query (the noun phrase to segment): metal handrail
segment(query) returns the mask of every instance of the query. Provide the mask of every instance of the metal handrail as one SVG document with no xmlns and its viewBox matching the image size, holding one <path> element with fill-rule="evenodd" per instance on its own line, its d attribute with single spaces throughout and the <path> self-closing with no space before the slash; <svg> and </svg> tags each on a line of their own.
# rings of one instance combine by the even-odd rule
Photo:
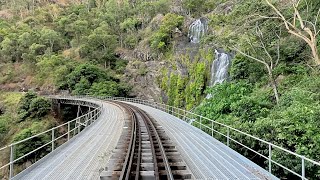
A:
<svg viewBox="0 0 320 180">
<path fill-rule="evenodd" d="M 59 98 L 71 99 L 78 98 L 89 98 L 105 100 L 111 100 L 124 101 L 142 104 L 158 109 L 173 115 L 179 118 L 182 117 L 183 121 L 187 121 L 190 116 L 195 116 L 191 118 L 198 118 L 191 124 L 193 125 L 198 124 L 200 130 L 203 130 L 203 126 L 207 129 L 211 130 L 211 136 L 213 136 L 214 132 L 221 135 L 227 139 L 227 145 L 230 146 L 230 140 L 243 147 L 268 160 L 269 172 L 272 173 L 272 163 L 288 171 L 304 180 L 306 180 L 305 171 L 305 162 L 307 161 L 315 165 L 320 167 L 320 162 L 311 159 L 288 150 L 272 143 L 249 134 L 244 132 L 225 124 L 213 120 L 208 118 L 183 109 L 168 105 L 160 103 L 138 99 L 138 98 L 111 97 L 101 97 L 79 96 L 59 96 Z M 301 159 L 301 174 L 298 173 L 279 163 L 272 159 L 272 149 L 276 149 L 275 148 L 295 156 Z M 231 131 L 236 132 L 251 138 L 267 145 L 268 147 L 268 156 L 262 154 L 229 136 Z M 10 147 L 11 150 L 10 163 L 0 167 L 0 170 L 5 167 L 10 166 L 10 176 L 11 174 L 11 169 L 13 169 L 13 161 L 16 162 L 12 157 L 13 155 L 13 146 L 28 140 L 26 139 L 21 142 L 17 142 L 7 146 L 0 148 L 0 151 Z M 40 133 L 40 135 L 51 131 L 56 128 L 64 126 L 68 124 L 68 141 L 69 139 L 69 133 L 73 131 L 74 133 L 82 125 L 80 124 L 71 130 L 70 129 L 70 123 L 68 122 L 44 132 Z M 214 124 L 219 125 L 227 129 L 227 135 L 214 129 Z M 91 117 L 92 118 L 98 115 L 101 111 L 101 106 L 93 111 L 99 111 L 95 116 Z M 208 123 L 202 124 L 203 120 L 207 120 L 211 123 L 211 127 L 208 126 Z M 88 114 L 82 116 L 69 122 L 77 121 Z M 50 141 L 46 146 L 51 143 Z M 30 141 L 31 137 L 28 138 Z M 88 122 L 89 120 L 85 121 Z"/>
<path fill-rule="evenodd" d="M 315 165 L 320 167 L 320 162 L 311 159 L 304 156 L 291 151 L 279 146 L 267 141 L 254 136 L 232 127 L 228 125 L 213 120 L 208 118 L 183 109 L 168 105 L 150 101 L 143 100 L 136 98 L 112 97 L 95 97 L 101 99 L 113 100 L 124 101 L 130 102 L 137 103 L 153 107 L 157 109 L 161 110 L 180 118 L 181 116 L 185 122 L 188 116 L 196 116 L 193 118 L 198 118 L 197 121 L 193 121 L 193 126 L 195 122 L 201 127 L 196 127 L 203 131 L 203 127 L 211 130 L 211 136 L 215 135 L 213 132 L 217 133 L 227 138 L 227 144 L 230 148 L 230 140 L 262 157 L 268 161 L 268 168 L 270 173 L 272 174 L 272 163 L 288 171 L 304 180 L 308 179 L 307 178 L 305 172 L 305 162 L 307 161 Z M 298 173 L 279 163 L 272 159 L 272 149 L 278 149 L 282 151 L 290 154 L 301 159 L 301 174 Z M 249 147 L 238 141 L 230 137 L 230 132 L 233 131 L 251 138 L 267 145 L 268 147 L 268 156 L 266 156 Z M 227 129 L 227 134 L 218 131 L 213 128 L 213 124 L 219 125 Z M 212 126 L 210 127 L 200 121 L 205 120 L 210 122 Z M 87 97 L 86 95 L 81 97 Z"/>
<path fill-rule="evenodd" d="M 66 136 L 67 136 L 66 142 L 67 142 L 71 139 L 77 135 L 84 129 L 88 126 L 87 124 L 90 123 L 89 126 L 90 125 L 97 120 L 100 115 L 101 115 L 102 109 L 102 105 L 98 104 L 95 104 L 95 108 L 87 113 L 76 118 L 72 120 L 57 126 L 45 131 L 29 137 L 25 139 L 13 143 L 0 148 L 0 152 L 6 149 L 10 148 L 10 162 L 0 167 L 0 171 L 1 170 L 8 167 L 9 165 L 9 179 L 12 179 L 14 176 L 14 163 L 15 163 L 24 158 L 38 151 L 47 146 L 52 145 L 51 150 L 49 153 L 55 150 L 55 142 L 60 139 Z M 25 143 L 27 141 L 40 136 L 49 133 L 51 133 L 51 141 L 48 142 L 36 148 L 29 152 L 27 152 L 21 156 L 16 158 L 14 156 L 14 147 L 21 144 Z M 65 127 L 63 126 L 67 126 L 67 132 L 57 137 L 55 137 L 55 133 L 58 128 Z M 75 99 L 75 97 L 69 97 L 68 101 L 69 100 L 72 100 L 79 101 L 79 99 Z M 88 102 L 88 107 L 94 108 L 92 107 L 94 103 Z M 73 129 L 70 127 L 72 123 L 75 123 Z M 86 125 L 81 131 L 81 128 L 79 128 L 85 124 Z M 71 132 L 74 132 L 74 135 L 70 138 L 71 134 Z M 61 99 L 57 97 L 52 97 L 50 98 L 57 99 Z M 84 119 L 84 123 L 80 121 Z M 60 144 L 61 145 L 64 143 Z"/>
</svg>

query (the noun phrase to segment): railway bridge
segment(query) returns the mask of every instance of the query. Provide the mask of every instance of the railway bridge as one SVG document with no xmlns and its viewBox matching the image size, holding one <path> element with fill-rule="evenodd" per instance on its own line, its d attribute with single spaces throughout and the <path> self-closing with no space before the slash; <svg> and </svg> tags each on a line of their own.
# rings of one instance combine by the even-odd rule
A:
<svg viewBox="0 0 320 180">
<path fill-rule="evenodd" d="M 58 110 L 61 104 L 77 105 L 79 107 L 86 107 L 87 111 L 80 115 L 79 110 L 75 119 L 36 135 L 0 148 L 0 155 L 8 157 L 8 162 L 0 165 L 0 172 L 5 174 L 4 179 L 20 179 L 31 180 L 50 179 L 54 180 L 61 179 L 173 179 L 273 179 L 279 179 L 273 173 L 280 169 L 298 179 L 309 179 L 313 175 L 305 169 L 308 167 L 320 168 L 320 163 L 234 128 L 188 111 L 163 104 L 137 99 L 129 98 L 99 97 L 62 97 L 50 96 Z M 298 159 L 296 166 L 301 167 L 299 172 L 291 169 L 292 165 L 280 164 L 273 155 L 273 151 L 278 151 Z M 15 149 L 33 141 L 46 136 L 46 143 L 36 145 L 33 150 L 17 157 Z M 253 154 L 265 160 L 260 166 L 237 152 L 244 149 Z M 258 142 L 263 149 L 253 149 L 242 140 L 235 137 L 242 137 L 246 140 Z M 21 166 L 21 161 L 32 158 L 32 164 Z M 221 142 L 214 138 L 220 136 Z"/>
</svg>

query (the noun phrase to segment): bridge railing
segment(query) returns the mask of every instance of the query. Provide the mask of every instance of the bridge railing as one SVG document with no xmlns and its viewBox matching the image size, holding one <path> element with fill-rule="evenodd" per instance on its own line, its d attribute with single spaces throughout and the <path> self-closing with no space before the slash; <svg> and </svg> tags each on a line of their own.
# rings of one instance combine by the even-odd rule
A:
<svg viewBox="0 0 320 180">
<path fill-rule="evenodd" d="M 189 123 L 210 135 L 213 136 L 217 134 L 225 138 L 225 144 L 232 148 L 229 143 L 234 142 L 238 147 L 233 150 L 239 150 L 239 146 L 246 149 L 250 151 L 256 155 L 264 158 L 267 162 L 267 170 L 272 174 L 275 170 L 275 166 L 296 176 L 304 180 L 308 179 L 312 172 L 307 175 L 306 167 L 315 167 L 320 173 L 320 162 L 318 162 L 309 158 L 286 149 L 272 143 L 239 130 L 230 126 L 213 120 L 208 118 L 183 109 L 155 102 L 148 101 L 134 98 L 112 97 L 99 97 L 99 99 L 111 100 L 124 101 L 142 104 L 155 108 L 168 113 L 177 117 Z M 288 164 L 285 165 L 278 162 L 272 153 L 276 151 L 280 151 L 282 155 L 292 156 L 292 158 L 300 159 L 300 163 L 295 165 L 289 164 L 292 167 L 299 167 L 301 168 L 300 172 L 295 172 L 298 171 L 288 167 Z M 243 140 L 237 140 L 235 134 L 241 135 L 244 139 L 252 139 L 249 141 L 256 141 L 261 145 L 258 147 L 265 147 L 265 148 L 257 150 L 254 149 L 245 144 Z M 217 128 L 217 126 L 222 127 L 224 128 Z"/>
<path fill-rule="evenodd" d="M 87 127 L 88 127 L 97 120 L 101 113 L 102 108 L 99 104 L 94 105 L 94 103 L 88 102 L 88 104 L 82 102 L 77 99 L 72 98 L 76 103 L 71 103 L 69 99 L 61 99 L 68 101 L 69 104 L 77 104 L 76 102 L 80 102 L 80 105 L 87 106 L 94 109 L 85 114 L 65 123 L 45 131 L 22 140 L 0 148 L 0 155 L 9 157 L 7 163 L 0 167 L 0 172 L 4 172 L 4 176 L 9 176 L 9 179 L 13 178 L 16 174 L 24 170 L 24 168 L 17 169 L 14 165 L 18 163 L 26 158 L 30 159 L 31 155 L 34 163 L 46 155 L 53 151 L 59 146 L 70 140 L 81 132 Z M 24 150 L 31 145 L 31 144 L 35 146 L 32 150 L 28 151 Z M 16 152 L 17 148 L 24 152 L 17 154 Z"/>
</svg>

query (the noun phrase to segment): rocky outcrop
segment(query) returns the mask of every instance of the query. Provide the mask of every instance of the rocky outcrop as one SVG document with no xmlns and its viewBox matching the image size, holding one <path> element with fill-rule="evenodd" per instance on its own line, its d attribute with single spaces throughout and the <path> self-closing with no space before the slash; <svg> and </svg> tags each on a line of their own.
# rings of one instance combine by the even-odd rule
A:
<svg viewBox="0 0 320 180">
<path fill-rule="evenodd" d="M 158 83 L 157 85 L 157 78 L 160 72 L 161 67 L 165 66 L 165 62 L 153 61 L 145 61 L 147 62 L 137 60 L 135 61 L 130 61 L 128 65 L 127 66 L 125 74 L 126 81 L 130 83 L 133 87 L 132 92 L 133 90 L 133 95 L 143 99 L 158 101 L 162 100 L 160 96 L 161 92 L 161 88 L 160 90 Z"/>
</svg>

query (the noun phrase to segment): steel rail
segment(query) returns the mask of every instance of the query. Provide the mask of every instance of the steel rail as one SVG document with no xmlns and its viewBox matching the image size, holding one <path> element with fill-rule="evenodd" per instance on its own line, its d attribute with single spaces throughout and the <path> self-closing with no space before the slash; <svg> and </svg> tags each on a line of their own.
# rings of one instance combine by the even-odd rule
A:
<svg viewBox="0 0 320 180">
<path fill-rule="evenodd" d="M 76 98 L 96 98 L 104 100 L 107 99 L 107 100 L 124 101 L 142 104 L 161 110 L 178 117 L 186 121 L 190 119 L 196 119 L 192 124 L 196 124 L 201 131 L 203 128 L 211 130 L 211 136 L 213 136 L 214 132 L 220 134 L 225 137 L 226 137 L 227 141 L 227 145 L 229 145 L 230 141 L 238 144 L 241 143 L 243 147 L 251 151 L 254 150 L 229 136 L 231 132 L 251 138 L 252 140 L 256 140 L 263 144 L 267 145 L 270 148 L 262 149 L 268 151 L 269 151 L 268 162 L 269 160 L 269 172 L 272 173 L 272 163 L 296 175 L 302 179 L 308 179 L 305 175 L 306 162 L 311 163 L 315 166 L 320 166 L 320 162 L 316 161 L 304 156 L 291 151 L 272 143 L 255 136 L 249 134 L 233 127 L 197 114 L 193 112 L 190 112 L 184 109 L 178 108 L 171 106 L 165 104 L 138 99 L 133 98 L 113 97 L 97 97 L 79 96 Z M 302 168 L 301 170 L 301 174 L 298 175 L 298 173 L 291 170 L 287 167 L 280 164 L 280 163 L 273 159 L 273 153 L 274 149 L 276 149 L 294 156 L 301 159 L 301 164 Z M 221 131 L 222 130 L 216 131 L 214 125 L 218 125 L 222 127 L 227 129 L 227 132 Z M 76 97 L 66 96 L 62 98 L 67 99 L 73 99 Z M 12 146 L 8 146 L 6 147 L 0 148 L 0 151 L 8 148 L 12 148 Z M 260 156 L 262 155 L 256 151 L 252 151 Z M 211 123 L 211 128 L 207 125 Z M 262 156 L 264 158 L 268 156 Z M 3 166 L 6 167 L 7 165 Z M 11 163 L 8 164 L 11 165 Z"/>
<path fill-rule="evenodd" d="M 154 176 L 156 180 L 160 179 L 159 171 L 156 152 L 155 150 L 154 143 L 152 135 L 156 136 L 157 142 L 156 142 L 159 146 L 160 152 L 165 168 L 167 179 L 172 180 L 174 179 L 171 170 L 168 159 L 166 157 L 164 148 L 161 141 L 160 137 L 149 116 L 143 111 L 136 107 L 129 105 L 125 103 L 118 102 L 116 103 L 122 106 L 130 112 L 131 112 L 133 119 L 136 123 L 137 127 L 133 129 L 132 134 L 136 133 L 135 136 L 138 136 L 138 149 L 133 149 L 136 147 L 134 142 L 136 142 L 136 137 L 131 138 L 129 147 L 124 164 L 122 168 L 121 175 L 119 179 L 130 179 L 130 173 L 133 172 L 131 164 L 133 163 L 133 157 L 136 150 L 137 155 L 135 174 L 135 178 L 136 180 L 140 179 L 140 173 L 141 153 L 141 127 L 138 118 L 138 113 L 141 117 L 141 121 L 142 119 L 145 124 L 146 128 L 149 138 L 152 154 L 153 163 L 154 167 Z"/>
<path fill-rule="evenodd" d="M 230 134 L 230 130 L 240 134 L 251 138 L 265 144 L 269 147 L 269 155 L 268 159 L 269 163 L 269 172 L 272 173 L 272 168 L 271 164 L 273 163 L 288 171 L 304 180 L 307 179 L 305 175 L 305 167 L 306 161 L 312 163 L 313 165 L 320 166 L 320 162 L 316 161 L 304 156 L 291 151 L 284 148 L 262 139 L 241 131 L 228 125 L 221 123 L 203 116 L 197 114 L 193 112 L 190 112 L 184 109 L 178 108 L 164 104 L 138 99 L 133 98 L 113 97 L 97 97 L 103 99 L 107 99 L 111 100 L 131 102 L 146 105 L 166 112 L 170 114 L 178 116 L 178 115 L 183 117 L 184 121 L 191 118 L 195 119 L 194 123 L 196 123 L 200 125 L 199 129 L 202 130 L 202 125 L 209 129 L 209 127 L 202 123 L 201 120 L 205 120 L 211 123 L 212 127 L 210 128 L 211 132 L 211 136 L 213 136 L 213 131 L 227 138 L 229 146 Z M 287 167 L 279 163 L 272 159 L 272 149 L 277 149 L 281 151 L 285 152 L 301 159 L 301 163 L 302 167 L 301 174 L 299 174 L 291 170 Z M 219 125 L 227 129 L 227 135 L 214 129 L 213 124 Z M 251 151 L 252 149 L 242 144 L 242 146 Z M 232 139 L 232 141 L 238 144 L 242 143 Z M 256 155 L 261 156 L 260 153 Z M 179 113 L 183 111 L 183 114 Z M 252 151 L 255 153 L 258 151 Z M 267 156 L 263 156 L 264 158 Z"/>
<path fill-rule="evenodd" d="M 121 174 L 119 179 L 124 180 L 130 179 L 129 178 L 132 163 L 132 159 L 133 159 L 136 136 L 136 116 L 132 110 L 126 106 L 124 105 L 122 105 L 130 114 L 132 121 L 131 133 L 129 145 L 127 150 L 127 154 L 126 155 L 124 164 L 122 168 Z"/>
<path fill-rule="evenodd" d="M 160 149 L 161 155 L 163 159 L 163 163 L 164 163 L 167 176 L 167 179 L 172 180 L 174 179 L 172 173 L 167 156 L 162 143 L 159 135 L 156 129 L 151 120 L 146 113 L 141 110 L 139 110 L 143 116 L 144 116 L 147 121 L 148 119 L 148 122 L 145 122 L 149 124 L 149 126 L 153 131 L 156 137 L 157 141 L 158 144 Z"/>
<path fill-rule="evenodd" d="M 139 122 L 138 135 L 138 148 L 139 146 L 138 150 L 138 154 L 136 166 L 135 180 L 139 180 L 140 176 L 140 167 L 141 161 L 142 145 L 142 137 L 140 136 L 142 136 L 140 124 Z"/>
<path fill-rule="evenodd" d="M 158 169 L 156 154 L 154 144 L 151 133 L 150 129 L 148 127 L 149 127 L 153 125 L 149 125 L 148 122 L 150 122 L 150 118 L 147 116 L 146 116 L 144 112 L 137 108 L 136 109 L 141 115 L 147 127 L 146 128 L 148 132 L 150 141 L 151 148 L 153 155 L 154 153 L 153 160 L 154 165 L 155 179 L 158 180 L 160 178 L 159 175 L 159 167 Z M 154 131 L 155 133 L 157 132 L 155 131 Z M 160 147 L 160 144 L 159 145 Z"/>
</svg>

